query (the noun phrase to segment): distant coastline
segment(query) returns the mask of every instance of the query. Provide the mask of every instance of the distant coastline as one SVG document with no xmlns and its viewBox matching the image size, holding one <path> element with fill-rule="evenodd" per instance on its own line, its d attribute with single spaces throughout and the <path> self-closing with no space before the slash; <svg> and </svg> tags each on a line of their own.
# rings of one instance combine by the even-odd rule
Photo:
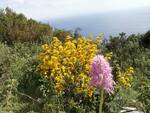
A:
<svg viewBox="0 0 150 113">
<path fill-rule="evenodd" d="M 44 21 L 47 22 L 51 25 L 57 28 L 63 29 L 70 30 L 74 31 L 77 27 L 79 27 L 83 30 L 81 30 L 81 34 L 85 36 L 90 36 L 88 35 L 93 34 L 95 35 L 103 32 L 105 37 L 109 37 L 110 35 L 115 36 L 119 34 L 121 32 L 125 32 L 127 35 L 140 33 L 144 33 L 148 30 L 150 29 L 150 9 L 149 7 L 147 8 L 142 8 L 135 10 L 135 9 L 130 11 L 130 10 L 125 11 L 121 12 L 113 12 L 103 13 L 81 16 L 64 18 L 60 18 L 52 20 L 48 20 Z"/>
</svg>

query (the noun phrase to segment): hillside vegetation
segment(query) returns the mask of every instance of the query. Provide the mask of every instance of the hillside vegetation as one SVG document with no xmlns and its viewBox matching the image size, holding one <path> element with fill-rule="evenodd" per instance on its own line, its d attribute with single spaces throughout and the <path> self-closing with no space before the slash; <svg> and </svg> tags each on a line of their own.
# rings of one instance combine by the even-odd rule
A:
<svg viewBox="0 0 150 113">
<path fill-rule="evenodd" d="M 90 67 L 88 60 L 92 58 L 96 54 L 103 54 L 112 67 L 113 78 L 115 82 L 114 91 L 112 95 L 105 93 L 104 98 L 103 111 L 106 113 L 118 113 L 122 108 L 127 106 L 134 107 L 145 113 L 150 113 L 150 31 L 144 34 L 135 34 L 128 36 L 122 33 L 115 37 L 110 36 L 107 40 L 100 36 L 95 39 L 91 37 L 85 38 L 81 36 L 76 37 L 72 32 L 58 29 L 54 29 L 49 25 L 38 22 L 32 19 L 28 19 L 22 14 L 18 14 L 7 8 L 0 11 L 0 113 L 98 113 L 100 99 L 99 96 L 99 91 L 90 89 L 87 84 Z M 61 67 L 56 65 L 61 61 Z M 63 78 L 66 74 L 67 80 Z M 66 63 L 63 59 L 67 58 Z M 76 75 L 79 75 L 76 80 Z"/>
</svg>

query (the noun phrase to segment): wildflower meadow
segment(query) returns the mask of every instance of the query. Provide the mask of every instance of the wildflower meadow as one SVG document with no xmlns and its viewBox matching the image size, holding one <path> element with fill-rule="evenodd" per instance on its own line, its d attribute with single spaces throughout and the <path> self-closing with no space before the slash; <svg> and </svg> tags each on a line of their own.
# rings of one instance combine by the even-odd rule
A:
<svg viewBox="0 0 150 113">
<path fill-rule="evenodd" d="M 51 26 L 28 19 L 24 16 L 11 11 L 9 8 L 5 12 L 1 11 L 0 16 L 0 113 L 120 113 L 124 108 L 131 107 L 143 113 L 150 113 L 150 42 L 150 31 L 144 34 L 133 34 L 128 36 L 123 33 L 115 37 L 104 38 L 100 33 L 100 35 L 85 37 L 80 34 L 76 35 L 70 31 L 60 30 L 52 30 Z M 28 32 L 28 28 L 34 29 L 35 32 Z M 14 26 L 10 26 L 11 22 L 15 22 Z M 24 35 L 21 39 L 21 34 Z M 15 31 L 10 33 L 11 30 Z M 33 28 L 36 26 L 36 29 Z"/>
</svg>

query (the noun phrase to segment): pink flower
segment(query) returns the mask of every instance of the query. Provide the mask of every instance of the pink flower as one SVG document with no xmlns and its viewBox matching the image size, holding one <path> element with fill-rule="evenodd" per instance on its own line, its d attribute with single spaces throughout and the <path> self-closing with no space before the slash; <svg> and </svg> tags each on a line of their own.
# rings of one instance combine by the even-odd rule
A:
<svg viewBox="0 0 150 113">
<path fill-rule="evenodd" d="M 115 81 L 114 83 L 112 72 L 112 67 L 111 69 L 109 62 L 103 57 L 105 56 L 100 55 L 96 55 L 98 56 L 95 56 L 91 65 L 90 75 L 91 77 L 91 85 L 94 85 L 95 87 L 102 88 L 108 93 L 110 94 L 113 93 L 114 87 Z"/>
</svg>

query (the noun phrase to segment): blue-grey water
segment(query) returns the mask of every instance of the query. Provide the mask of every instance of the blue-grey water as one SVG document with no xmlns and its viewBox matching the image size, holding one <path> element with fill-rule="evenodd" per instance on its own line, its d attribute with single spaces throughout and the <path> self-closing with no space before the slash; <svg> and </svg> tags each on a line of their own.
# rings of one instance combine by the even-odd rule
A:
<svg viewBox="0 0 150 113">
<path fill-rule="evenodd" d="M 82 35 L 87 36 L 91 34 L 92 34 L 96 35 L 103 32 L 105 37 L 111 36 L 109 35 L 115 36 L 122 32 L 125 32 L 127 35 L 132 34 L 143 33 L 150 29 L 150 8 L 139 8 L 141 9 L 128 10 L 119 12 L 114 12 L 100 13 L 88 15 L 82 15 L 74 17 L 66 18 L 60 18 L 52 20 L 51 19 L 49 23 L 54 27 L 73 31 L 78 27 L 82 29 L 81 32 Z"/>
</svg>

